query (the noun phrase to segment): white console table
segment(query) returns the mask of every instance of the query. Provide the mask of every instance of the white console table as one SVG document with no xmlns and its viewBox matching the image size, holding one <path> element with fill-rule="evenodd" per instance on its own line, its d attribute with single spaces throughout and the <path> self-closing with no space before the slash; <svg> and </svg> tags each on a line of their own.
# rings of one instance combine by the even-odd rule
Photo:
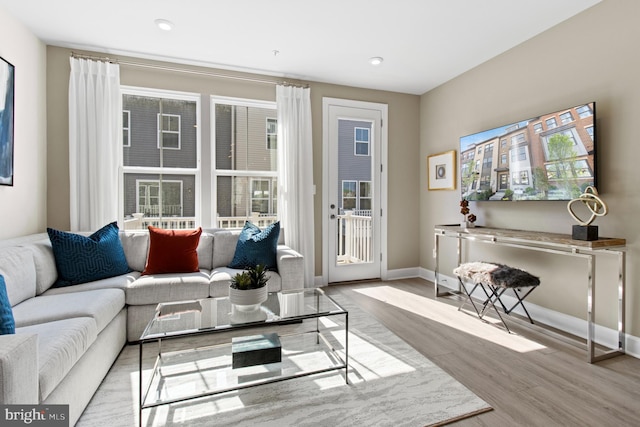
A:
<svg viewBox="0 0 640 427">
<path fill-rule="evenodd" d="M 441 238 L 452 238 L 457 239 L 457 261 L 459 266 L 462 262 L 462 242 L 474 242 L 532 250 L 586 259 L 588 275 L 586 287 L 586 302 L 588 327 L 586 347 L 587 351 L 587 361 L 591 363 L 616 356 L 624 353 L 625 289 L 626 251 L 625 253 L 626 240 L 619 238 L 602 238 L 592 241 L 572 240 L 571 235 L 484 227 L 464 228 L 457 225 L 437 225 L 434 229 L 435 238 L 434 247 L 435 269 L 435 298 L 451 293 L 441 291 L 439 284 L 439 259 L 440 255 L 439 244 Z M 596 355 L 595 330 L 596 283 L 595 256 L 607 253 L 617 257 L 618 271 L 618 311 L 618 347 Z"/>
</svg>

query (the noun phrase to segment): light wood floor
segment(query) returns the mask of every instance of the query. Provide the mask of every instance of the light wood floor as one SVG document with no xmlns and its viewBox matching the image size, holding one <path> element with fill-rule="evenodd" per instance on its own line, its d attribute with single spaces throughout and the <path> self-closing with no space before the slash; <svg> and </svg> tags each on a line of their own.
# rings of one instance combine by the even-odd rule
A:
<svg viewBox="0 0 640 427">
<path fill-rule="evenodd" d="M 640 426 L 640 360 L 626 355 L 592 364 L 587 363 L 584 350 L 548 336 L 514 325 L 512 334 L 457 310 L 458 303 L 444 298 L 433 299 L 433 283 L 418 278 L 385 282 L 354 283 L 334 285 L 324 288 L 329 294 L 341 293 L 353 300 L 362 308 L 493 407 L 493 411 L 457 422 L 454 426 L 617 426 Z"/>
</svg>

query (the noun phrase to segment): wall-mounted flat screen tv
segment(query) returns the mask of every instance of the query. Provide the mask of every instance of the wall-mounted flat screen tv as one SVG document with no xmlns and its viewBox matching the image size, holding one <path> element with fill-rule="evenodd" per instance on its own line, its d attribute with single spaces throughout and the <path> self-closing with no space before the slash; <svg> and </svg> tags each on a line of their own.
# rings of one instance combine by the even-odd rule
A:
<svg viewBox="0 0 640 427">
<path fill-rule="evenodd" d="M 460 138 L 460 170 L 462 198 L 467 200 L 508 201 L 543 200 L 571 200 L 582 194 L 587 186 L 596 186 L 596 116 L 595 101 L 466 136 Z"/>
</svg>

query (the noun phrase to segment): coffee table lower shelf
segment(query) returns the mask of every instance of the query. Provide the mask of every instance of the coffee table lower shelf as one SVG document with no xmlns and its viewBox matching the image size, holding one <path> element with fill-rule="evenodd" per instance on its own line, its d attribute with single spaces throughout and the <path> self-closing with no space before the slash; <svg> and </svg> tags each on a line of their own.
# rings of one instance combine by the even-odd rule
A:
<svg viewBox="0 0 640 427">
<path fill-rule="evenodd" d="M 143 393 L 143 343 L 140 343 L 140 404 L 139 409 L 140 425 L 142 425 L 142 410 L 155 407 L 219 394 L 311 375 L 344 369 L 344 380 L 348 385 L 348 330 L 344 330 L 344 342 L 340 342 L 331 334 L 326 335 L 318 331 L 305 332 L 279 336 L 281 348 L 281 362 L 260 364 L 238 368 L 233 368 L 232 342 L 197 348 L 167 352 L 162 352 L 162 341 L 158 339 L 158 355 Z"/>
</svg>

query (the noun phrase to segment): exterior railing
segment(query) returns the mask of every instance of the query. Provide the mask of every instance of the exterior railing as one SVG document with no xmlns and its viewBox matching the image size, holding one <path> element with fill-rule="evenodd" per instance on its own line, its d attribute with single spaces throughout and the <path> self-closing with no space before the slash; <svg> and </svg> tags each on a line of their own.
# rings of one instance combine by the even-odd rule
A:
<svg viewBox="0 0 640 427">
<path fill-rule="evenodd" d="M 160 218 L 151 216 L 147 217 L 141 213 L 134 213 L 131 218 L 124 219 L 124 230 L 146 230 L 149 225 L 160 228 L 171 229 L 192 229 L 196 227 L 196 221 L 195 217 L 164 217 Z"/>
<path fill-rule="evenodd" d="M 133 213 L 131 217 L 124 220 L 124 230 L 145 230 L 150 225 L 161 228 L 174 229 L 191 229 L 196 227 L 196 219 L 193 217 L 184 217 L 172 216 L 160 218 L 156 216 L 147 216 L 142 213 Z M 252 213 L 249 217 L 245 216 L 227 217 L 218 217 L 216 227 L 220 228 L 235 229 L 242 229 L 246 221 L 250 221 L 258 227 L 263 228 L 272 224 L 278 220 L 277 216 L 257 213 Z"/>
<path fill-rule="evenodd" d="M 268 226 L 272 224 L 277 221 L 277 216 L 273 215 L 257 213 L 258 212 L 253 212 L 249 217 L 245 216 L 225 217 L 217 216 L 217 228 L 243 228 L 246 221 L 250 221 L 255 225 L 261 228 Z"/>
<path fill-rule="evenodd" d="M 162 216 L 182 216 L 182 205 L 162 205 Z M 158 217 L 160 212 L 160 206 L 156 204 L 156 205 L 139 205 L 140 212 L 150 217 L 154 216 Z"/>
<path fill-rule="evenodd" d="M 343 215 L 338 215 L 338 253 L 337 257 L 339 263 L 356 263 L 371 262 L 373 253 L 372 224 L 372 216 L 355 215 L 352 211 L 348 211 Z"/>
</svg>

